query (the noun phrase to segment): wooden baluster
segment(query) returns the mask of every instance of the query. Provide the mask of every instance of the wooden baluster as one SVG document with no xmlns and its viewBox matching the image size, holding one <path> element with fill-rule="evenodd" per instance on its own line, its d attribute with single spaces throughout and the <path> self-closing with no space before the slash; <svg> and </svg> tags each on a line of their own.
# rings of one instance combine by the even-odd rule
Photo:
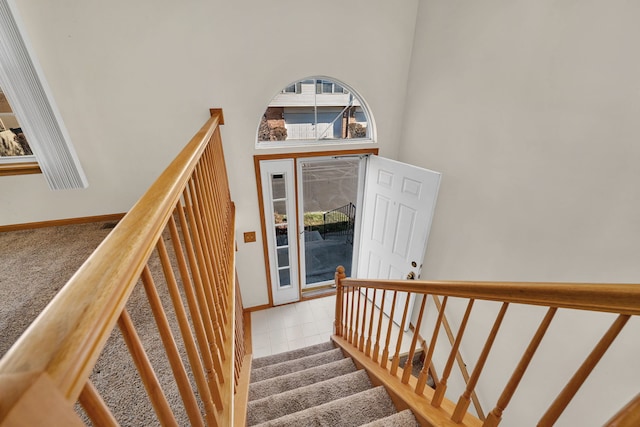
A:
<svg viewBox="0 0 640 427">
<path fill-rule="evenodd" d="M 372 304 L 369 322 L 369 326 L 367 339 L 366 343 L 365 352 L 366 356 L 370 356 L 371 354 L 372 335 L 372 331 L 374 326 L 375 302 L 377 289 L 373 289 L 373 293 Z"/>
<path fill-rule="evenodd" d="M 225 194 L 228 195 L 228 191 L 224 192 L 225 187 L 228 187 L 228 183 L 224 179 L 225 168 L 224 163 L 216 162 L 213 147 L 207 154 L 209 160 L 210 168 L 216 172 L 212 173 L 209 180 L 212 188 L 212 193 L 217 199 L 211 198 L 211 203 L 217 206 L 215 203 L 219 203 L 223 206 L 226 213 L 226 218 L 222 221 L 218 221 L 218 229 L 221 234 L 226 234 L 221 241 L 226 242 L 223 246 L 224 252 L 224 260 L 227 260 L 226 271 L 226 279 L 230 283 L 226 290 L 227 300 L 231 294 L 231 288 L 235 271 L 234 259 L 235 243 L 235 225 L 232 224 L 233 219 L 232 204 L 230 198 L 225 198 Z M 220 148 L 222 144 L 217 144 Z"/>
<path fill-rule="evenodd" d="M 142 277 L 142 282 L 148 298 L 152 312 L 156 322 L 165 351 L 188 416 L 190 421 L 191 425 L 204 425 L 198 405 L 181 358 L 168 321 L 148 265 L 143 268 Z M 162 242 L 161 236 L 158 242 Z"/>
<path fill-rule="evenodd" d="M 227 227 L 228 223 L 229 215 L 227 215 L 227 221 L 218 219 L 213 217 L 213 212 L 215 212 L 215 206 L 225 206 L 225 203 L 218 197 L 217 185 L 212 182 L 218 179 L 217 174 L 213 173 L 212 163 L 209 149 L 205 153 L 205 160 L 202 164 L 202 177 L 203 175 L 202 189 L 203 197 L 210 230 L 210 243 L 218 257 L 217 260 L 226 260 L 231 258 L 227 245 L 223 244 L 227 241 L 224 231 Z M 221 263 L 219 271 L 221 272 L 223 280 L 219 290 L 222 309 L 226 312 L 229 308 L 227 302 L 231 293 L 231 284 L 229 279 L 230 275 L 230 265 L 226 263 Z"/>
<path fill-rule="evenodd" d="M 366 323 L 366 319 L 367 305 L 369 288 L 365 288 L 364 304 L 363 311 L 361 327 L 360 336 L 360 340 L 358 346 L 359 350 L 362 351 L 364 350 L 365 335 Z"/>
<path fill-rule="evenodd" d="M 423 367 L 419 375 L 415 390 L 416 394 L 421 395 L 423 394 L 425 386 L 427 382 L 428 376 L 433 354 L 436 344 L 441 324 L 443 319 L 448 297 L 444 295 L 442 304 L 438 309 L 438 316 L 436 321 L 427 353 L 424 362 Z M 434 294 L 434 300 L 436 297 Z"/>
<path fill-rule="evenodd" d="M 191 232 L 195 244 L 196 252 L 198 256 L 198 265 L 203 275 L 202 287 L 211 318 L 213 331 L 216 335 L 216 339 L 219 348 L 223 348 L 223 344 L 226 340 L 221 314 L 219 311 L 219 305 L 215 303 L 213 291 L 215 284 L 215 277 L 208 256 L 208 252 L 205 247 L 205 243 L 202 241 L 201 226 L 200 221 L 194 211 L 192 204 L 187 204 L 187 213 L 191 227 Z M 224 361 L 225 357 L 223 352 L 216 349 L 211 352 L 218 351 L 220 359 Z M 220 381 L 222 382 L 222 372 L 218 372 Z M 189 186 L 190 190 L 189 193 L 193 194 L 192 186 Z M 193 202 L 193 196 L 189 198 Z M 187 197 L 186 191 L 184 196 Z"/>
<path fill-rule="evenodd" d="M 204 158 L 196 167 L 194 174 L 195 179 L 194 184 L 195 193 L 198 201 L 199 211 L 199 216 L 202 222 L 203 240 L 210 255 L 212 270 L 214 274 L 214 286 L 212 290 L 215 296 L 216 304 L 220 305 L 219 312 L 226 314 L 228 308 L 222 290 L 224 282 L 222 278 L 226 277 L 225 265 L 219 261 L 226 258 L 222 247 L 222 239 L 217 228 L 217 221 L 211 216 L 215 209 L 210 203 L 210 198 L 211 194 L 208 185 L 208 175 L 206 171 L 206 162 Z M 223 316 L 223 321 L 225 325 L 228 319 Z"/>
<path fill-rule="evenodd" d="M 353 345 L 358 348 L 359 338 L 358 331 L 360 320 L 361 295 L 362 295 L 361 289 L 359 286 L 356 291 L 357 293 L 357 303 L 355 319 L 355 325 L 353 333 Z"/>
<path fill-rule="evenodd" d="M 376 336 L 376 340 L 374 345 L 373 356 L 372 358 L 373 362 L 377 362 L 380 355 L 380 345 L 381 331 L 383 319 L 383 310 L 386 294 L 386 290 L 383 289 L 381 301 L 381 305 L 379 311 L 379 316 L 378 320 Z M 375 299 L 374 301 L 374 307 L 375 305 Z"/>
<path fill-rule="evenodd" d="M 440 381 L 437 385 L 431 405 L 435 407 L 439 407 L 444 397 L 447 386 L 447 381 L 452 369 L 454 361 L 460 345 L 473 305 L 475 299 L 470 299 L 464 315 L 455 341 L 444 369 Z"/>
<path fill-rule="evenodd" d="M 223 339 L 226 343 L 227 338 L 225 326 L 227 323 L 227 315 L 223 303 L 224 298 L 220 294 L 220 289 L 223 275 L 220 271 L 220 265 L 215 261 L 222 259 L 217 246 L 219 242 L 211 237 L 211 231 L 207 214 L 209 210 L 205 203 L 202 190 L 202 180 L 200 168 L 196 168 L 194 174 L 193 185 L 190 186 L 192 199 L 196 208 L 195 215 L 205 258 L 207 268 L 210 272 L 211 282 L 209 291 L 214 299 L 212 299 L 220 326 Z"/>
<path fill-rule="evenodd" d="M 164 426 L 176 426 L 178 425 L 168 403 L 157 378 L 136 331 L 128 312 L 124 308 L 118 320 L 118 325 L 129 351 L 136 366 L 156 414 L 160 422 Z"/>
<path fill-rule="evenodd" d="M 218 178 L 213 167 L 210 154 L 211 150 L 207 149 L 203 155 L 203 159 L 200 163 L 199 173 L 201 177 L 201 189 L 200 193 L 203 201 L 204 213 L 208 223 L 210 244 L 216 254 L 217 259 L 225 259 L 228 255 L 223 244 L 222 227 L 226 226 L 228 217 L 225 211 L 221 217 L 214 217 L 212 213 L 216 212 L 216 207 L 222 207 L 226 205 L 219 199 L 217 180 Z M 227 265 L 221 265 L 223 272 L 224 277 L 228 276 Z M 222 288 L 223 294 L 227 297 L 230 293 L 230 289 Z"/>
<path fill-rule="evenodd" d="M 392 362 L 390 370 L 391 375 L 395 376 L 397 372 L 399 365 L 399 356 L 403 338 L 406 319 L 407 317 L 409 305 L 411 294 L 407 293 L 405 305 L 401 322 L 399 329 L 399 333 L 396 345 L 396 350 Z"/>
<path fill-rule="evenodd" d="M 167 279 L 168 288 L 175 310 L 195 380 L 204 406 L 207 419 L 215 418 L 215 409 L 213 405 L 213 394 L 209 388 L 209 381 L 213 380 L 211 384 L 215 389 L 217 409 L 222 409 L 222 402 L 215 376 L 208 379 L 204 377 L 205 368 L 196 347 L 187 315 L 182 302 L 177 283 L 170 267 L 170 263 L 167 251 L 161 238 L 158 243 L 158 250 Z M 191 317 L 202 354 L 202 359 L 208 370 L 212 370 L 212 360 L 208 345 L 206 345 L 206 335 L 200 314 L 197 308 L 196 302 L 180 241 L 180 238 L 173 215 L 168 223 L 176 259 L 183 283 L 183 287 L 191 315 Z M 179 205 L 176 209 L 182 209 Z"/>
<path fill-rule="evenodd" d="M 200 178 L 200 179 L 194 179 L 194 186 L 191 186 L 192 192 L 192 200 L 197 201 L 197 214 L 195 218 L 199 227 L 201 235 L 201 239 L 208 267 L 212 273 L 211 292 L 220 323 L 221 332 L 225 343 L 227 338 L 224 326 L 229 322 L 224 300 L 226 299 L 221 295 L 221 290 L 224 275 L 220 270 L 220 266 L 214 261 L 221 258 L 220 251 L 217 247 L 218 242 L 213 240 L 210 233 L 209 222 L 208 209 L 202 193 L 202 183 L 199 174 L 194 173 L 194 178 Z"/>
<path fill-rule="evenodd" d="M 351 292 L 351 296 L 350 301 L 351 301 L 350 316 L 349 323 L 348 342 L 353 345 L 353 329 L 355 310 L 355 294 L 356 290 L 355 286 L 350 288 Z"/>
<path fill-rule="evenodd" d="M 557 420 L 575 395 L 584 382 L 626 324 L 631 316 L 620 314 L 616 319 L 566 385 L 539 421 L 538 425 L 553 425 Z"/>
<path fill-rule="evenodd" d="M 81 405 L 95 426 L 116 427 L 120 425 L 115 418 L 94 386 L 88 379 L 83 388 L 78 400 Z"/>
<path fill-rule="evenodd" d="M 405 366 L 403 368 L 402 383 L 407 384 L 411 375 L 413 367 L 413 359 L 415 355 L 415 350 L 417 345 L 419 333 L 423 316 L 425 310 L 427 295 L 422 295 L 422 300 L 418 316 L 414 330 L 413 338 Z"/>
<path fill-rule="evenodd" d="M 483 348 L 470 378 L 463 393 L 460 397 L 453 414 L 451 418 L 454 422 L 459 423 L 461 422 L 466 414 L 471 401 L 470 399 L 477 383 L 488 356 L 496 337 L 509 305 L 508 303 L 503 303 Z"/>
<path fill-rule="evenodd" d="M 234 392 L 237 387 L 239 382 L 243 359 L 245 354 L 244 343 L 244 329 L 242 321 L 243 316 L 242 311 L 241 305 L 238 304 L 238 300 L 236 300 L 236 312 L 235 317 L 237 321 L 235 323 L 235 347 L 234 370 Z"/>
<path fill-rule="evenodd" d="M 230 192 L 228 181 L 228 176 L 227 172 L 225 159 L 224 154 L 224 150 L 221 137 L 220 126 L 215 129 L 212 139 L 215 141 L 214 149 L 215 147 L 215 154 L 214 159 L 216 159 L 219 166 L 219 168 L 221 179 L 224 184 L 221 189 L 224 196 L 226 200 L 231 201 Z"/>
<path fill-rule="evenodd" d="M 456 361 L 458 365 L 460 371 L 466 384 L 469 380 L 469 374 L 464 361 L 459 351 L 456 354 Z M 472 392 L 471 398 L 473 402 L 479 418 L 482 420 L 486 419 L 484 413 L 475 392 Z M 444 316 L 443 320 L 443 324 L 444 330 L 452 346 L 454 344 L 455 338 L 446 316 Z M 438 309 L 440 309 L 440 302 L 438 297 L 434 295 L 434 301 Z M 435 381 L 436 385 L 439 381 Z"/>
<path fill-rule="evenodd" d="M 222 372 L 222 361 L 219 349 L 221 348 L 222 336 L 216 333 L 214 327 L 216 323 L 214 319 L 215 313 L 212 313 L 205 291 L 205 286 L 202 281 L 206 279 L 206 272 L 201 270 L 194 251 L 194 246 L 197 250 L 197 246 L 192 242 L 190 230 L 186 220 L 185 214 L 183 209 L 178 209 L 178 215 L 187 253 L 188 258 L 191 269 L 191 276 L 193 279 L 193 288 L 197 297 L 197 303 L 191 300 L 188 291 L 192 289 L 187 285 L 191 282 L 184 278 L 189 275 L 187 273 L 183 278 L 184 287 L 192 313 L 200 313 L 202 320 L 202 326 L 205 332 L 205 337 L 198 335 L 199 344 L 203 357 L 212 396 L 218 407 L 218 400 L 222 404 L 221 397 L 219 393 L 218 381 L 223 382 L 224 380 Z M 197 334 L 199 331 L 198 322 L 195 322 Z M 206 345 L 207 349 L 202 348 Z"/>
<path fill-rule="evenodd" d="M 348 340 L 348 319 L 349 297 L 349 288 L 343 286 L 343 291 L 344 299 L 343 297 L 344 305 L 344 314 L 342 320 L 343 318 L 343 331 L 342 335 L 345 340 Z"/>
<path fill-rule="evenodd" d="M 343 325 L 342 327 L 343 299 L 343 292 L 342 279 L 346 278 L 344 266 L 337 266 L 335 275 L 336 293 L 336 304 L 335 309 L 334 330 L 334 334 L 339 336 L 343 336 L 342 331 Z"/>
<path fill-rule="evenodd" d="M 382 355 L 380 362 L 380 367 L 385 368 L 388 361 L 389 348 L 392 330 L 393 320 L 394 315 L 397 296 L 397 291 L 394 291 L 392 300 L 391 311 L 389 318 L 388 326 L 386 336 L 385 346 L 383 350 Z M 385 308 L 384 307 L 384 300 L 382 303 L 381 309 Z"/>
<path fill-rule="evenodd" d="M 496 406 L 488 415 L 482 427 L 495 427 L 500 423 L 502 415 L 514 393 L 546 332 L 554 316 L 557 311 L 557 307 L 549 307 L 545 315 L 534 336 L 530 342 L 521 359 L 504 389 L 497 402 Z"/>
<path fill-rule="evenodd" d="M 235 280 L 236 308 L 236 323 L 235 321 L 236 329 L 236 343 L 237 355 L 234 366 L 236 379 L 235 386 L 237 388 L 240 378 L 244 358 L 246 355 L 245 345 L 244 316 L 239 284 L 238 279 Z"/>
</svg>

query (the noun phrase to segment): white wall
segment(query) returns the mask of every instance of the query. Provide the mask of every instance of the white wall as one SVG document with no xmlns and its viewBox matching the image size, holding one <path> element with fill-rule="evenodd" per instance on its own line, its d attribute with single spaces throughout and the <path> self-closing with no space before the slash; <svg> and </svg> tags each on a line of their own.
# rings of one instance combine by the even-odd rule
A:
<svg viewBox="0 0 640 427">
<path fill-rule="evenodd" d="M 369 104 L 375 116 L 382 154 L 393 157 L 397 154 L 398 133 L 409 66 L 417 0 L 401 3 L 378 0 L 303 2 L 291 0 L 193 1 L 185 3 L 152 0 L 103 2 L 15 0 L 89 181 L 89 189 L 65 192 L 50 192 L 40 175 L 2 178 L 0 224 L 11 224 L 127 211 L 207 118 L 209 107 L 223 107 L 226 123 L 222 130 L 233 198 L 236 202 L 238 233 L 260 230 L 253 158 L 258 121 L 271 98 L 287 84 L 302 77 L 321 74 L 342 80 L 357 90 Z M 268 303 L 261 238 L 254 244 L 239 243 L 238 262 L 244 302 L 249 307 Z"/>
<path fill-rule="evenodd" d="M 640 36 L 640 3 L 627 1 L 533 2 L 428 0 L 420 1 L 399 159 L 444 173 L 422 277 L 428 279 L 619 282 L 638 282 L 640 266 L 637 259 L 640 236 L 640 120 L 640 52 L 635 45 Z M 505 425 L 534 425 L 537 420 L 529 403 L 547 402 L 554 387 L 566 380 L 577 362 L 576 352 L 583 357 L 594 344 L 594 331 L 602 331 L 611 319 L 582 316 L 567 318 L 559 316 L 521 387 L 526 404 L 512 404 L 505 416 L 523 415 L 525 422 L 506 421 Z M 599 425 L 636 394 L 640 370 L 632 361 L 640 359 L 639 324 L 633 321 L 573 406 L 569 408 L 560 425 Z M 521 349 L 540 315 L 536 310 L 511 310 L 498 344 L 503 349 Z M 483 402 L 495 404 L 496 388 L 504 386 L 502 368 L 511 371 L 514 355 L 506 356 L 496 351 L 485 376 L 494 382 L 481 384 Z M 484 338 L 492 322 L 493 310 L 482 306 L 474 311 L 471 337 Z M 481 345 L 472 341 L 461 349 L 466 362 L 472 367 Z M 454 319 L 461 317 L 459 307 L 446 313 Z"/>
</svg>

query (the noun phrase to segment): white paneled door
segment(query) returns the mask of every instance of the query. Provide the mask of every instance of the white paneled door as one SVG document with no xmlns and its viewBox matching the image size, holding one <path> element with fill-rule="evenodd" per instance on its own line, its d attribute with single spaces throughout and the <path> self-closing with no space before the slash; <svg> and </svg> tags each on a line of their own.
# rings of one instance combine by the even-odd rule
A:
<svg viewBox="0 0 640 427">
<path fill-rule="evenodd" d="M 440 173 L 376 156 L 371 156 L 367 166 L 358 268 L 356 278 L 397 279 L 418 278 L 425 253 L 441 177 Z M 393 322 L 400 324 L 408 293 L 400 292 L 397 296 Z M 384 303 L 381 300 L 381 293 L 377 293 L 376 306 L 383 304 L 384 313 L 390 315 L 393 292 L 387 292 Z M 415 295 L 410 295 L 409 300 L 409 314 L 411 311 Z"/>
</svg>

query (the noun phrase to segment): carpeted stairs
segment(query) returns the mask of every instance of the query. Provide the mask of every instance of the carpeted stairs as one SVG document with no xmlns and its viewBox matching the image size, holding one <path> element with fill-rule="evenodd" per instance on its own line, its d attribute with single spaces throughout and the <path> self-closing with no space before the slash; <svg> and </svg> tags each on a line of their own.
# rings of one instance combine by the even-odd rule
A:
<svg viewBox="0 0 640 427">
<path fill-rule="evenodd" d="M 329 426 L 333 427 L 360 426 L 393 427 L 419 426 L 413 414 L 408 410 L 398 412 L 383 386 L 374 387 L 365 371 L 357 369 L 352 360 L 344 356 L 341 350 L 330 341 L 325 343 L 288 352 L 256 359 L 252 363 L 251 379 L 247 417 L 247 426 Z"/>
</svg>

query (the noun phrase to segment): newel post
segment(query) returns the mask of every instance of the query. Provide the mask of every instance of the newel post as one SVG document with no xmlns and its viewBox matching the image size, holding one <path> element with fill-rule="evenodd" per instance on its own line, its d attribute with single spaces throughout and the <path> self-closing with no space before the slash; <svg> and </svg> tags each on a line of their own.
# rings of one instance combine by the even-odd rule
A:
<svg viewBox="0 0 640 427">
<path fill-rule="evenodd" d="M 346 278 L 344 266 L 337 266 L 335 275 L 336 293 L 335 317 L 334 324 L 334 334 L 342 337 L 342 322 L 343 292 L 342 279 Z"/>
</svg>

